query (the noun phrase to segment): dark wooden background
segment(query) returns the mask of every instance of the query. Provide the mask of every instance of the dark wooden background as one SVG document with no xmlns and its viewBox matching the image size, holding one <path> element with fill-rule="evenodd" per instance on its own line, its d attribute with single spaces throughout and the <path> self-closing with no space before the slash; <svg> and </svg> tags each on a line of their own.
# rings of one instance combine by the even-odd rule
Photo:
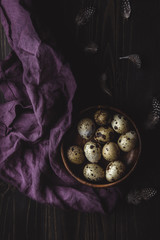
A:
<svg viewBox="0 0 160 240">
<path fill-rule="evenodd" d="M 160 31 L 159 27 L 160 17 L 160 4 L 159 0 L 134 0 L 130 1 L 132 9 L 131 17 L 125 21 L 121 16 L 121 1 L 117 0 L 100 0 L 94 1 L 96 7 L 96 11 L 94 16 L 88 24 L 80 28 L 75 25 L 75 19 L 77 12 L 82 8 L 94 3 L 90 0 L 84 1 L 69 1 L 59 1 L 59 4 L 55 2 L 54 8 L 46 7 L 48 3 L 40 5 L 39 9 L 35 9 L 32 16 L 40 35 L 41 33 L 40 26 L 44 28 L 49 35 L 40 36 L 49 44 L 52 42 L 51 29 L 56 33 L 56 39 L 55 46 L 59 48 L 69 61 L 78 84 L 78 89 L 76 94 L 74 104 L 76 110 L 78 101 L 79 108 L 95 104 L 104 103 L 113 105 L 120 108 L 128 113 L 136 123 L 142 135 L 142 152 L 140 164 L 138 165 L 134 175 L 130 181 L 132 186 L 154 186 L 159 190 L 160 177 L 159 170 L 159 141 L 155 139 L 159 136 L 159 128 L 151 132 L 144 129 L 144 122 L 149 111 L 152 98 L 160 94 Z M 78 239 L 91 240 L 130 240 L 135 239 L 139 240 L 143 239 L 148 240 L 158 239 L 160 235 L 160 225 L 159 221 L 160 211 L 160 198 L 159 193 L 152 199 L 136 206 L 127 203 L 125 199 L 117 205 L 113 212 L 103 215 L 92 213 L 83 213 L 75 211 L 65 211 L 53 206 L 40 204 L 26 197 L 20 193 L 12 186 L 0 181 L 0 239 L 3 240 L 37 240 L 49 240 L 53 239 L 64 240 Z M 0 26 L 0 60 L 4 59 L 11 49 L 8 45 L 2 26 Z M 119 61 L 119 57 L 134 53 L 140 54 L 142 61 L 142 68 L 138 69 L 129 61 Z M 104 94 L 100 88 L 99 77 L 104 71 L 107 75 L 108 79 L 108 85 L 112 91 L 113 97 L 111 98 Z M 98 43 L 98 52 L 94 55 L 84 53 L 83 48 L 91 41 Z M 49 16 L 40 20 L 35 18 L 34 12 L 40 16 L 43 9 L 43 15 L 50 8 Z M 48 24 L 53 16 L 52 24 Z"/>
</svg>

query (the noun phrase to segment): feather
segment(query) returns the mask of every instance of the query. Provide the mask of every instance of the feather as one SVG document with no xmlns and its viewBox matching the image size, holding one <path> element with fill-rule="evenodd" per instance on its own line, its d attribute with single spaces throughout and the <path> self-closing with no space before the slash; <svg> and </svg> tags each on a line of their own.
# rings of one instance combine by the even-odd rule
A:
<svg viewBox="0 0 160 240">
<path fill-rule="evenodd" d="M 152 109 L 148 115 L 146 119 L 145 126 L 146 129 L 150 129 L 151 131 L 153 129 L 159 124 L 160 120 L 160 103 L 156 97 L 153 97 L 152 102 Z"/>
<path fill-rule="evenodd" d="M 130 190 L 126 197 L 127 202 L 131 204 L 137 205 L 141 202 L 142 198 L 140 194 L 140 191 L 136 189 L 131 189 L 133 190 Z"/>
<path fill-rule="evenodd" d="M 129 59 L 132 63 L 136 65 L 136 67 L 140 69 L 142 64 L 140 57 L 138 54 L 133 54 L 126 56 L 118 58 L 121 60 L 124 59 Z"/>
<path fill-rule="evenodd" d="M 130 17 L 131 11 L 131 6 L 129 0 L 122 0 L 121 7 L 121 14 L 124 19 L 128 19 Z"/>
<path fill-rule="evenodd" d="M 152 130 L 158 125 L 159 121 L 159 117 L 155 115 L 151 112 L 152 113 L 149 113 L 146 120 L 144 124 L 145 129 L 148 130 Z"/>
<path fill-rule="evenodd" d="M 153 97 L 152 104 L 153 111 L 152 109 L 153 115 L 154 115 L 158 117 L 160 120 L 160 103 L 156 97 Z"/>
<path fill-rule="evenodd" d="M 127 195 L 126 198 L 127 202 L 131 204 L 137 205 L 143 201 L 144 200 L 149 200 L 157 194 L 157 190 L 155 188 L 151 187 L 143 187 L 145 188 L 137 189 L 131 189 Z"/>
<path fill-rule="evenodd" d="M 107 83 L 107 77 L 106 73 L 103 73 L 100 78 L 100 84 L 101 88 L 108 96 L 112 97 L 112 93 L 110 89 L 108 88 Z"/>
<path fill-rule="evenodd" d="M 90 6 L 88 7 L 87 7 L 83 9 L 80 10 L 75 19 L 75 21 L 78 26 L 82 26 L 86 24 L 88 22 L 95 12 L 95 8 L 94 6 Z"/>
<path fill-rule="evenodd" d="M 88 44 L 84 49 L 85 52 L 88 53 L 94 54 L 97 53 L 98 49 L 98 45 L 96 43 L 92 42 Z"/>
<path fill-rule="evenodd" d="M 143 200 L 148 200 L 155 196 L 157 194 L 157 190 L 154 188 L 150 187 L 146 187 L 141 190 L 141 195 Z"/>
</svg>

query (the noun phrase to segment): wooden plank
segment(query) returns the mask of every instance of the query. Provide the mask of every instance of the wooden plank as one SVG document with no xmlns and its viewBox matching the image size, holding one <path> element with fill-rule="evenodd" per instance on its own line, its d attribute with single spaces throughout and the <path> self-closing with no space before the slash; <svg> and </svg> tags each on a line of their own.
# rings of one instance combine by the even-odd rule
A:
<svg viewBox="0 0 160 240">
<path fill-rule="evenodd" d="M 158 24 L 160 20 L 160 4 L 158 0 L 152 2 L 143 0 L 139 1 L 131 1 L 132 12 L 131 18 L 126 21 L 121 18 L 120 11 L 121 6 L 119 0 L 97 1 L 97 10 L 95 19 L 81 30 L 76 30 L 73 21 L 77 12 L 82 4 L 89 4 L 90 1 L 81 2 L 69 1 L 67 5 L 64 1 L 65 8 L 63 14 L 65 15 L 66 25 L 65 33 L 67 39 L 67 34 L 71 36 L 65 44 L 64 48 L 69 47 L 67 53 L 78 80 L 91 81 L 96 87 L 98 75 L 103 72 L 107 72 L 109 84 L 113 89 L 114 98 L 110 101 L 105 95 L 103 98 L 106 103 L 109 102 L 127 111 L 140 126 L 142 126 L 141 120 L 143 120 L 148 108 L 150 100 L 154 94 L 159 93 L 160 85 L 159 59 L 160 51 L 160 32 Z M 23 239 L 34 240 L 38 239 L 49 240 L 55 239 L 74 240 L 125 240 L 158 239 L 159 233 L 160 195 L 148 202 L 144 202 L 138 206 L 128 205 L 125 201 L 121 202 L 113 212 L 107 215 L 103 215 L 92 213 L 83 213 L 75 211 L 65 211 L 56 207 L 46 204 L 40 204 L 26 197 L 11 186 L 0 181 L 0 240 L 14 239 L 17 240 Z M 157 153 L 160 152 L 152 147 L 152 153 L 146 147 L 143 154 L 144 162 L 143 167 L 152 167 L 155 173 L 154 178 L 155 185 L 159 187 L 159 177 L 158 170 L 153 168 L 153 161 L 156 166 Z M 143 66 L 141 70 L 137 70 L 129 61 L 119 61 L 118 57 L 133 53 L 137 53 L 142 56 Z M 2 26 L 0 24 L 0 59 L 4 59 L 11 50 L 7 42 Z M 96 41 L 99 47 L 100 52 L 94 56 L 87 56 L 81 51 L 90 40 Z M 78 64 L 82 64 L 82 66 L 83 73 L 80 72 L 81 68 Z M 88 99 L 90 105 L 94 102 L 90 99 Z M 140 175 L 144 176 L 142 167 Z M 87 65 L 83 67 L 83 61 Z M 103 94 L 99 88 L 99 93 Z M 148 160 L 149 164 L 145 164 Z M 136 180 L 136 176 L 132 181 Z M 150 176 L 152 181 L 153 176 Z"/>
</svg>

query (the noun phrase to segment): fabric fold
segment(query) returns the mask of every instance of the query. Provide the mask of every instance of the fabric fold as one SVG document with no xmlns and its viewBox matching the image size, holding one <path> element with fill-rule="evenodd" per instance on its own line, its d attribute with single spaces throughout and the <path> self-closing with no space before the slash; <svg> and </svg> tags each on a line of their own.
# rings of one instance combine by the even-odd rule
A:
<svg viewBox="0 0 160 240">
<path fill-rule="evenodd" d="M 42 42 L 38 36 L 34 28 L 31 20 L 29 11 L 23 8 L 19 0 L 0 0 L 0 17 L 9 43 L 13 51 L 6 59 L 0 63 L 0 89 L 4 96 L 4 101 L 0 105 L 0 178 L 9 183 L 14 185 L 21 192 L 33 199 L 42 203 L 50 203 L 65 209 L 73 209 L 81 211 L 103 213 L 112 210 L 121 196 L 121 192 L 119 188 L 95 190 L 79 183 L 68 174 L 63 165 L 61 160 L 59 148 L 61 140 L 72 122 L 72 101 L 74 97 L 76 89 L 76 82 L 70 68 L 69 64 L 65 62 L 64 58 L 50 46 Z"/>
</svg>

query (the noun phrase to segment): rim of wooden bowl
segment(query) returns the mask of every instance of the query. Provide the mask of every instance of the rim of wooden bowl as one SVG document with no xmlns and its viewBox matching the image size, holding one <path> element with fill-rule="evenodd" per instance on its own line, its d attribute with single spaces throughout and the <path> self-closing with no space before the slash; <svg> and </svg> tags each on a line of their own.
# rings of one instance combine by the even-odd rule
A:
<svg viewBox="0 0 160 240">
<path fill-rule="evenodd" d="M 137 165 L 141 152 L 141 148 L 142 146 L 140 134 L 138 129 L 134 121 L 125 113 L 119 109 L 116 108 L 111 106 L 105 105 L 95 105 L 82 110 L 79 114 L 78 117 L 79 117 L 83 114 L 88 112 L 86 111 L 90 111 L 94 109 L 105 109 L 113 111 L 121 114 L 127 118 L 129 120 L 136 131 L 138 138 L 139 145 L 138 146 L 139 151 L 134 164 L 130 170 L 121 178 L 118 180 L 114 182 L 102 184 L 88 182 L 86 179 L 86 181 L 76 176 L 71 170 L 68 164 L 65 156 L 64 147 L 64 138 L 62 141 L 60 150 L 62 159 L 65 167 L 72 177 L 73 177 L 79 182 L 85 185 L 96 188 L 106 188 L 114 186 L 122 182 L 129 177 L 134 170 Z"/>
</svg>

